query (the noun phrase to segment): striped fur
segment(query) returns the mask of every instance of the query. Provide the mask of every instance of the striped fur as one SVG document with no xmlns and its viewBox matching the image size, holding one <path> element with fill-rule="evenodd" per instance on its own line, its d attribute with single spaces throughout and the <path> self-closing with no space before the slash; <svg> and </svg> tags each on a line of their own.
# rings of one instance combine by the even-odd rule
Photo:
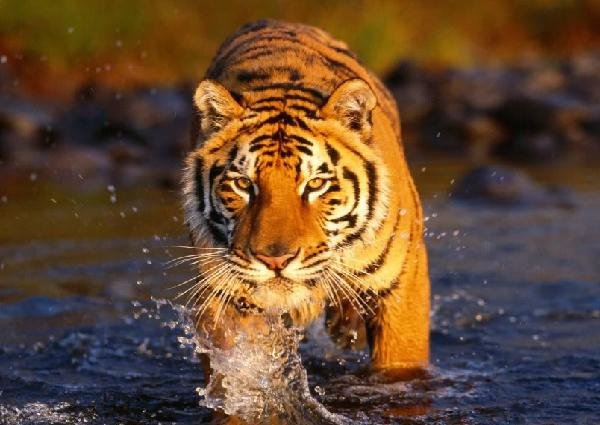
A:
<svg viewBox="0 0 600 425">
<path fill-rule="evenodd" d="M 428 355 L 429 286 L 426 255 L 422 237 L 421 206 L 401 148 L 399 119 L 394 101 L 378 79 L 362 67 L 344 43 L 335 40 L 321 30 L 308 26 L 270 21 L 261 21 L 243 26 L 223 43 L 194 96 L 197 113 L 192 138 L 194 147 L 187 157 L 183 190 L 186 221 L 198 253 L 199 281 L 190 293 L 200 315 L 209 311 L 214 320 L 255 311 L 287 312 L 299 323 L 306 323 L 318 316 L 327 304 L 338 310 L 345 306 L 344 316 L 356 315 L 365 321 L 374 368 L 400 369 L 426 366 Z M 281 271 L 271 270 L 257 255 L 280 256 L 289 253 L 294 256 Z M 219 255 L 206 255 L 206 250 L 221 248 Z"/>
</svg>

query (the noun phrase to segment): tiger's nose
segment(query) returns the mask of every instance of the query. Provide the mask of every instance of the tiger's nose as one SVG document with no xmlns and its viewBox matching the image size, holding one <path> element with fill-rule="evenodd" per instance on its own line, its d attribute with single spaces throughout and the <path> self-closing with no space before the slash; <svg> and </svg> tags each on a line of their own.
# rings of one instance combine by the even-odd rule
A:
<svg viewBox="0 0 600 425">
<path fill-rule="evenodd" d="M 282 255 L 276 256 L 271 256 L 255 253 L 254 256 L 259 260 L 265 264 L 268 268 L 275 271 L 279 271 L 285 268 L 289 263 L 296 255 L 298 253 L 290 253 Z"/>
</svg>

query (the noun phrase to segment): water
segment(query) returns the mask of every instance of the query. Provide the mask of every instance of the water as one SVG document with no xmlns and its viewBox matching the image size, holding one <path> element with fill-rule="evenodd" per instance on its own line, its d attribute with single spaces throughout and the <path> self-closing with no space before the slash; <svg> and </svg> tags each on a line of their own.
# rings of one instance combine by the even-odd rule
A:
<svg viewBox="0 0 600 425">
<path fill-rule="evenodd" d="M 448 203 L 442 190 L 460 175 L 460 165 L 427 163 L 424 173 L 420 164 L 414 168 L 426 201 L 427 233 L 433 290 L 432 365 L 429 376 L 402 382 L 366 373 L 367 351 L 341 351 L 330 342 L 320 322 L 302 334 L 274 320 L 270 335 L 283 338 L 285 351 L 259 350 L 240 336 L 234 352 L 221 352 L 191 335 L 182 309 L 157 301 L 175 295 L 167 288 L 191 276 L 186 266 L 166 270 L 163 263 L 185 253 L 172 246 L 188 244 L 179 215 L 177 194 L 163 191 L 115 188 L 83 192 L 77 188 L 51 186 L 37 180 L 3 189 L 0 211 L 0 424 L 129 423 L 162 423 L 195 424 L 209 421 L 211 404 L 250 417 L 277 412 L 277 403 L 282 403 L 290 421 L 300 415 L 305 423 L 342 423 L 346 418 L 356 423 L 443 424 L 600 424 L 600 261 L 600 192 L 597 167 L 560 170 L 578 191 L 579 206 L 574 209 L 484 209 Z M 216 368 L 229 377 L 227 395 L 206 389 L 196 352 L 209 350 Z M 541 179 L 551 181 L 557 176 L 540 168 L 532 172 Z M 299 345 L 301 358 L 296 355 L 295 344 Z"/>
</svg>

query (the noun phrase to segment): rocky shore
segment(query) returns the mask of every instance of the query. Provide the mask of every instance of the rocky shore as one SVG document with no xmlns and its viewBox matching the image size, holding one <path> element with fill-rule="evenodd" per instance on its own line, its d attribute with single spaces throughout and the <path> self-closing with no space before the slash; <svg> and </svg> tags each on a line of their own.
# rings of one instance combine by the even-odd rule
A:
<svg viewBox="0 0 600 425">
<path fill-rule="evenodd" d="M 423 153 L 434 152 L 471 158 L 475 162 L 505 161 L 549 163 L 573 156 L 600 155 L 600 54 L 583 56 L 553 63 L 537 62 L 502 68 L 427 70 L 409 62 L 402 62 L 383 78 L 398 102 L 402 120 L 404 140 L 410 154 L 416 151 Z M 145 87 L 123 91 L 92 83 L 80 88 L 69 102 L 43 101 L 19 92 L 17 79 L 0 66 L 0 181 L 8 175 L 33 176 L 49 179 L 121 184 L 150 183 L 171 187 L 177 184 L 183 155 L 189 146 L 188 136 L 193 84 L 184 83 L 177 87 Z"/>
</svg>

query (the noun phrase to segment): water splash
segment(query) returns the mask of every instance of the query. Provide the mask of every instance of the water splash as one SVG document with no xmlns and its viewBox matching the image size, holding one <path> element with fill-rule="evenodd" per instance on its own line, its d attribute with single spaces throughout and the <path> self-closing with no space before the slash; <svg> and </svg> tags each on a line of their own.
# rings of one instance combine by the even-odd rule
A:
<svg viewBox="0 0 600 425">
<path fill-rule="evenodd" d="M 198 334 L 191 318 L 191 312 L 182 306 L 172 304 L 165 300 L 155 300 L 158 312 L 162 306 L 169 305 L 177 312 L 178 320 L 163 323 L 172 328 L 176 326 L 183 330 L 184 334 L 178 338 L 182 348 L 191 348 L 197 355 L 206 355 L 210 358 L 211 378 L 204 388 L 200 387 L 196 389 L 201 398 L 200 405 L 238 418 L 249 424 L 272 423 L 299 424 L 348 424 L 352 423 L 349 419 L 330 412 L 311 395 L 306 371 L 302 364 L 299 352 L 299 344 L 304 332 L 300 329 L 290 326 L 286 316 L 266 318 L 267 329 L 259 335 L 251 335 L 237 330 L 227 335 L 234 341 L 229 348 L 218 347 L 209 339 Z"/>
</svg>

